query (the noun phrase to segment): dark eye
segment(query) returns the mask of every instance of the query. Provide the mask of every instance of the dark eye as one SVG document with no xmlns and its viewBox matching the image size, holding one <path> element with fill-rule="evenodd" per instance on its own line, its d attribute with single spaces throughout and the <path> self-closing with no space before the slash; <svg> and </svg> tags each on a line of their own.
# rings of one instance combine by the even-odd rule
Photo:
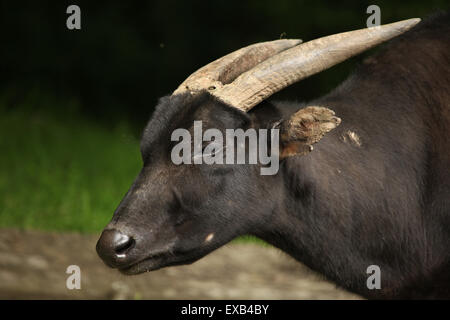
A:
<svg viewBox="0 0 450 320">
<path fill-rule="evenodd" d="M 223 145 L 216 142 L 211 142 L 204 144 L 202 150 L 202 154 L 205 156 L 214 156 L 225 150 L 225 148 Z M 206 149 L 206 154 L 205 152 Z"/>
<path fill-rule="evenodd" d="M 205 151 L 209 144 L 204 144 L 202 148 L 202 154 L 206 156 L 212 156 L 216 154 L 216 148 L 215 148 L 210 152 L 207 153 L 209 154 L 205 154 Z"/>
</svg>

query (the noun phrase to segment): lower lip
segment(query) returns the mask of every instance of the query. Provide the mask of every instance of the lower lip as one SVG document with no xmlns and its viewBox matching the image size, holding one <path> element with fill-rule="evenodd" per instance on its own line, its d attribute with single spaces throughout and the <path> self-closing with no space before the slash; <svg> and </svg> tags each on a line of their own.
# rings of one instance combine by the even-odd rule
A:
<svg viewBox="0 0 450 320">
<path fill-rule="evenodd" d="M 185 254 L 180 256 L 168 255 L 163 254 L 150 257 L 143 260 L 126 268 L 119 269 L 120 272 L 126 275 L 135 275 L 140 274 L 145 272 L 154 271 L 162 268 L 168 266 L 173 265 L 188 264 L 194 262 L 204 255 L 194 255 L 185 253 Z"/>
<path fill-rule="evenodd" d="M 161 258 L 159 257 L 153 257 L 141 261 L 133 265 L 126 268 L 120 269 L 118 270 L 122 273 L 128 275 L 133 275 L 142 273 L 152 271 L 159 269 L 164 266 L 161 263 Z"/>
</svg>

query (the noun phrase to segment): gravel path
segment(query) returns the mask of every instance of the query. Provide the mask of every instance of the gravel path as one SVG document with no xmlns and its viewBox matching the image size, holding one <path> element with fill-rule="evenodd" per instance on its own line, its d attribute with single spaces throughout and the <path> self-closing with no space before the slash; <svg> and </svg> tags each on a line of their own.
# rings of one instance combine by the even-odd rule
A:
<svg viewBox="0 0 450 320">
<path fill-rule="evenodd" d="M 22 231 L 6 229 L 0 229 L 0 299 L 359 299 L 359 297 L 337 288 L 275 248 L 261 246 L 254 244 L 231 244 L 220 249 L 191 265 L 172 267 L 136 276 L 125 276 L 105 266 L 94 252 L 97 235 L 83 235 L 72 233 L 48 233 L 33 231 Z M 67 290 L 66 285 L 66 268 L 70 265 L 78 265 L 81 269 L 81 290 Z"/>
</svg>

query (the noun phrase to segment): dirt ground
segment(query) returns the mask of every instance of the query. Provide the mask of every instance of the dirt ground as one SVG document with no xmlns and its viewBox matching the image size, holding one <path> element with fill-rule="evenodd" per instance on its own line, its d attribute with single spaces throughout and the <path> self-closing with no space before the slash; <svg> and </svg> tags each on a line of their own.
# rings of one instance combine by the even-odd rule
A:
<svg viewBox="0 0 450 320">
<path fill-rule="evenodd" d="M 95 244 L 98 236 L 63 233 L 49 233 L 0 229 L 0 299 L 359 299 L 359 297 L 337 288 L 277 249 L 269 247 L 263 247 L 256 244 L 231 244 L 216 251 L 191 265 L 172 267 L 136 276 L 125 276 L 114 270 L 107 268 L 95 253 Z M 66 270 L 69 265 L 78 265 L 81 270 L 81 290 L 70 290 L 66 288 L 67 277 Z"/>
</svg>

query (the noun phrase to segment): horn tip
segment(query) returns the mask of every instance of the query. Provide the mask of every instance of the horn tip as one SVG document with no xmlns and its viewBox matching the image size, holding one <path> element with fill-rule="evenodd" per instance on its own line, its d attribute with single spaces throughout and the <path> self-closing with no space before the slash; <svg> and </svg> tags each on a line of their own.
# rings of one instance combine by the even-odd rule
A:
<svg viewBox="0 0 450 320">
<path fill-rule="evenodd" d="M 412 19 L 408 19 L 395 22 L 383 25 L 376 27 L 369 27 L 369 29 L 377 29 L 381 31 L 383 29 L 389 33 L 392 33 L 393 35 L 397 35 L 405 32 L 409 30 L 419 23 L 422 20 L 419 18 L 410 18 Z M 379 29 L 377 28 L 380 27 Z"/>
<path fill-rule="evenodd" d="M 411 25 L 415 25 L 420 22 L 421 22 L 421 18 L 410 18 L 412 19 L 408 19 L 404 21 Z"/>
<path fill-rule="evenodd" d="M 421 21 L 421 18 L 412 18 L 407 20 L 399 21 L 398 24 L 402 27 L 406 29 L 409 29 L 413 27 Z"/>
</svg>

